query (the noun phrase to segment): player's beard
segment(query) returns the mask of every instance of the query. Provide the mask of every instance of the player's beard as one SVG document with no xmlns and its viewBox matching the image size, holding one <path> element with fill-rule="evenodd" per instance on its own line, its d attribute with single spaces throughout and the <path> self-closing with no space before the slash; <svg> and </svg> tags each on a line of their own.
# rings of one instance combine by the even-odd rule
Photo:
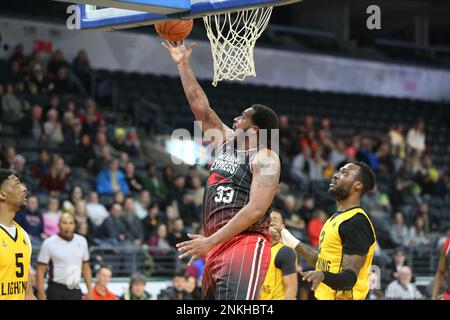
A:
<svg viewBox="0 0 450 320">
<path fill-rule="evenodd" d="M 328 193 L 337 200 L 342 200 L 348 198 L 348 197 L 350 193 L 350 188 L 346 188 L 343 186 L 336 186 L 332 188 L 331 187 L 328 189 Z"/>
</svg>

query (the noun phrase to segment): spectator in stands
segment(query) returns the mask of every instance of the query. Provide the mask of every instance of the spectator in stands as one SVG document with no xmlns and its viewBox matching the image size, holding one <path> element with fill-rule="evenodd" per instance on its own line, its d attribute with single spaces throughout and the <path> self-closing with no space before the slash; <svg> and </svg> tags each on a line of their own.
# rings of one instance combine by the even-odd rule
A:
<svg viewBox="0 0 450 320">
<path fill-rule="evenodd" d="M 197 285 L 197 279 L 193 276 L 187 276 L 186 279 L 186 283 L 185 288 L 186 292 L 192 296 L 192 300 L 202 300 L 201 295 L 201 291 L 199 287 Z"/>
<path fill-rule="evenodd" d="M 18 121 L 23 117 L 24 107 L 21 101 L 15 94 L 13 85 L 9 82 L 6 86 L 6 93 L 2 95 L 1 100 L 2 114 L 8 116 L 9 121 Z"/>
<path fill-rule="evenodd" d="M 50 109 L 47 113 L 47 120 L 44 124 L 44 136 L 47 141 L 58 144 L 62 143 L 64 141 L 64 137 L 62 131 L 62 125 L 60 121 L 58 119 L 58 111 L 55 109 Z"/>
<path fill-rule="evenodd" d="M 123 128 L 119 127 L 115 129 L 114 136 L 114 140 L 112 143 L 113 148 L 119 152 L 125 152 L 130 155 L 130 151 L 129 147 L 126 142 L 127 136 L 126 130 Z"/>
<path fill-rule="evenodd" d="M 53 78 L 56 77 L 58 71 L 61 67 L 65 67 L 67 68 L 69 67 L 69 63 L 64 59 L 63 52 L 59 49 L 54 51 L 51 58 L 48 63 L 47 68 L 47 69 L 49 76 Z"/>
<path fill-rule="evenodd" d="M 96 101 L 92 98 L 87 98 L 85 101 L 85 113 L 80 115 L 80 120 L 83 122 L 87 121 L 89 115 L 93 116 L 94 121 L 98 123 L 100 123 L 105 122 L 105 118 L 101 113 L 97 111 Z"/>
<path fill-rule="evenodd" d="M 92 230 L 92 227 L 91 222 L 88 216 L 87 211 L 86 201 L 84 200 L 79 200 L 75 206 L 75 217 L 76 225 L 84 224 L 84 223 L 88 224 L 89 230 Z"/>
<path fill-rule="evenodd" d="M 163 171 L 162 176 L 164 182 L 167 189 L 168 190 L 170 190 L 173 186 L 174 179 L 175 175 L 173 166 L 171 165 L 166 165 L 163 167 Z"/>
<path fill-rule="evenodd" d="M 148 216 L 143 219 L 142 222 L 144 232 L 145 240 L 148 241 L 155 234 L 157 226 L 161 224 L 167 223 L 167 219 L 165 215 L 160 209 L 160 207 L 158 203 L 153 203 L 150 207 Z"/>
<path fill-rule="evenodd" d="M 76 225 L 76 233 L 82 236 L 87 240 L 88 246 L 89 247 L 95 245 L 94 239 L 93 237 L 93 233 L 89 223 L 87 222 L 81 222 Z"/>
<path fill-rule="evenodd" d="M 123 192 L 119 191 L 118 191 L 114 193 L 113 198 L 114 202 L 123 205 L 125 201 L 125 196 Z"/>
<path fill-rule="evenodd" d="M 72 69 L 74 73 L 81 81 L 84 87 L 87 91 L 89 91 L 91 86 L 91 69 L 89 60 L 87 54 L 85 50 L 80 50 L 75 58 L 72 63 Z"/>
<path fill-rule="evenodd" d="M 137 132 L 135 128 L 131 128 L 128 130 L 126 143 L 128 147 L 128 152 L 131 156 L 135 157 L 139 156 L 141 144 L 139 140 L 139 137 Z"/>
<path fill-rule="evenodd" d="M 23 85 L 22 76 L 23 76 L 21 71 L 19 62 L 16 60 L 10 60 L 9 64 L 9 68 L 6 73 L 4 81 L 4 83 L 8 83 L 14 86 L 12 87 L 19 90 Z"/>
<path fill-rule="evenodd" d="M 394 280 L 398 278 L 398 273 L 404 266 L 408 266 L 409 265 L 407 259 L 405 251 L 402 247 L 399 247 L 394 250 L 391 262 L 389 266 L 389 268 L 391 271 L 391 280 Z"/>
<path fill-rule="evenodd" d="M 151 198 L 150 193 L 146 190 L 142 190 L 139 195 L 139 199 L 134 203 L 135 215 L 141 220 L 147 217 L 149 208 L 150 208 L 151 202 Z"/>
<path fill-rule="evenodd" d="M 415 284 L 411 283 L 412 275 L 412 270 L 407 266 L 403 266 L 398 273 L 398 278 L 389 284 L 385 292 L 386 299 L 407 300 L 411 300 L 424 299 L 424 297 L 420 291 L 417 288 Z"/>
<path fill-rule="evenodd" d="M 15 61 L 18 63 L 20 68 L 22 68 L 26 66 L 28 62 L 28 59 L 24 53 L 24 47 L 22 43 L 20 43 L 16 45 L 14 49 L 14 52 L 9 59 L 8 62 Z"/>
<path fill-rule="evenodd" d="M 156 233 L 149 239 L 148 243 L 150 246 L 154 246 L 159 248 L 160 249 L 171 251 L 169 250 L 174 249 L 169 245 L 168 239 L 167 228 L 165 224 L 159 224 L 156 228 Z"/>
<path fill-rule="evenodd" d="M 172 221 L 172 227 L 168 237 L 168 241 L 171 246 L 175 248 L 176 244 L 180 243 L 184 241 L 188 241 L 189 239 L 184 229 L 184 224 L 183 219 L 179 218 L 178 218 Z"/>
<path fill-rule="evenodd" d="M 389 135 L 391 151 L 392 156 L 396 159 L 396 172 L 406 155 L 406 146 L 404 134 L 404 128 L 401 123 L 397 123 L 392 125 L 389 131 Z"/>
<path fill-rule="evenodd" d="M 59 155 L 55 155 L 51 166 L 41 179 L 40 187 L 47 189 L 51 195 L 57 195 L 61 193 L 65 192 L 67 179 L 68 175 L 70 172 L 70 168 L 64 163 L 64 159 Z"/>
<path fill-rule="evenodd" d="M 298 214 L 296 210 L 297 207 L 295 197 L 289 194 L 284 197 L 283 202 L 283 207 L 281 211 L 285 219 L 285 224 L 290 231 L 299 239 L 306 240 L 305 233 L 305 222 Z"/>
<path fill-rule="evenodd" d="M 333 148 L 331 149 L 330 154 L 330 160 L 334 165 L 335 166 L 340 163 L 344 161 L 346 157 L 346 145 L 344 140 L 342 139 L 337 139 L 335 144 Z"/>
<path fill-rule="evenodd" d="M 126 195 L 130 192 L 129 187 L 125 180 L 125 176 L 123 172 L 119 171 L 119 163 L 117 159 L 112 159 L 109 165 L 109 169 L 105 169 L 101 171 L 97 177 L 97 191 L 100 195 L 104 195 L 113 194 L 114 192 L 121 191 Z"/>
<path fill-rule="evenodd" d="M 50 162 L 50 158 L 47 150 L 45 149 L 41 149 L 39 153 L 39 158 L 37 162 L 33 165 L 31 169 L 31 173 L 32 177 L 36 178 L 40 178 L 41 177 L 47 172 L 50 167 L 51 163 Z"/>
<path fill-rule="evenodd" d="M 127 239 L 131 241 L 134 245 L 138 246 L 142 244 L 144 239 L 144 233 L 141 222 L 135 214 L 134 205 L 134 200 L 131 196 L 125 197 L 123 218 L 126 231 L 126 235 Z"/>
<path fill-rule="evenodd" d="M 33 183 L 33 179 L 30 172 L 28 167 L 26 165 L 25 167 L 26 161 L 26 159 L 21 155 L 19 154 L 14 157 L 11 167 L 11 169 L 15 171 L 16 174 L 23 183 L 29 186 Z"/>
<path fill-rule="evenodd" d="M 373 140 L 368 137 L 363 137 L 361 140 L 360 144 L 360 148 L 358 150 L 356 154 L 356 159 L 363 162 L 367 163 L 373 170 L 377 170 L 378 168 L 378 159 L 376 155 L 373 151 L 373 145 L 372 141 Z"/>
<path fill-rule="evenodd" d="M 92 274 L 89 262 L 89 254 L 88 245 L 86 239 L 79 235 L 74 234 L 75 228 L 75 223 L 73 215 L 65 212 L 61 217 L 59 224 L 60 232 L 56 235 L 50 237 L 43 242 L 38 258 L 37 282 L 38 284 L 38 298 L 41 300 L 82 300 L 82 293 L 79 288 L 79 284 L 82 274 L 88 291 L 87 298 L 92 300 Z M 44 283 L 47 266 L 51 263 L 52 267 L 52 272 L 48 282 L 47 291 L 44 287 Z"/>
<path fill-rule="evenodd" d="M 72 154 L 74 151 L 77 146 L 77 143 L 79 139 L 79 135 L 74 126 L 75 120 L 80 121 L 76 119 L 72 111 L 65 111 L 63 118 L 62 128 L 63 138 L 62 150 L 66 153 Z"/>
<path fill-rule="evenodd" d="M 104 205 L 100 203 L 99 204 L 99 200 L 97 192 L 93 191 L 92 191 L 89 196 L 89 202 L 88 202 L 86 207 L 87 211 L 87 214 L 92 224 L 94 229 L 98 228 L 104 221 L 109 215 L 109 214 Z"/>
<path fill-rule="evenodd" d="M 189 190 L 188 188 L 188 192 L 193 198 L 193 202 L 194 204 L 197 208 L 201 206 L 203 201 L 204 192 L 204 188 L 202 185 L 200 178 L 197 176 L 193 176 L 191 179 L 191 184 Z"/>
<path fill-rule="evenodd" d="M 412 246 L 418 246 L 431 244 L 430 243 L 429 233 L 426 231 L 425 224 L 423 217 L 419 216 L 418 215 L 415 219 L 413 226 L 411 226 L 409 232 L 410 242 Z"/>
<path fill-rule="evenodd" d="M 44 68 L 39 63 L 35 63 L 33 67 L 32 76 L 30 86 L 30 92 L 33 94 L 47 94 L 49 89 L 49 82 L 48 78 L 44 72 Z"/>
<path fill-rule="evenodd" d="M 84 197 L 82 188 L 80 186 L 76 185 L 74 185 L 70 193 L 70 199 L 71 203 L 75 206 L 77 205 L 79 201 L 82 201 Z"/>
<path fill-rule="evenodd" d="M 108 152 L 111 156 L 116 157 L 118 157 L 120 154 L 108 143 L 106 134 L 101 132 L 100 132 L 97 134 L 96 143 L 94 146 L 94 151 L 96 155 L 96 156 L 100 156 L 102 147 L 104 147 L 108 148 Z"/>
<path fill-rule="evenodd" d="M 98 268 L 96 272 L 96 281 L 94 286 L 92 290 L 92 300 L 118 300 L 118 297 L 108 289 L 108 285 L 111 280 L 112 276 L 112 271 L 110 267 L 103 265 Z"/>
<path fill-rule="evenodd" d="M 166 289 L 161 292 L 158 297 L 158 300 L 192 300 L 192 296 L 188 293 L 187 293 L 185 289 L 186 285 L 186 279 L 184 275 L 182 274 L 176 274 L 173 278 L 172 282 L 173 286 Z"/>
<path fill-rule="evenodd" d="M 407 139 L 408 153 L 412 153 L 417 155 L 419 156 L 424 152 L 426 147 L 425 142 L 425 125 L 423 121 L 421 120 L 417 120 L 414 125 L 410 129 L 407 134 Z"/>
<path fill-rule="evenodd" d="M 177 201 L 178 205 L 183 202 L 183 197 L 186 193 L 186 180 L 184 176 L 182 175 L 177 175 L 174 180 L 173 186 L 170 190 L 169 188 L 169 193 L 168 197 L 169 201 Z"/>
<path fill-rule="evenodd" d="M 30 238 L 32 245 L 40 245 L 46 237 L 44 230 L 44 220 L 42 214 L 39 209 L 38 198 L 34 195 L 29 195 L 27 203 L 27 208 L 18 212 L 15 217 L 15 221 L 26 231 Z"/>
<path fill-rule="evenodd" d="M 48 106 L 44 109 L 47 110 L 47 111 L 53 109 L 57 110 L 58 112 L 62 111 L 62 104 L 58 95 L 56 94 L 51 94 L 50 98 L 48 101 Z"/>
<path fill-rule="evenodd" d="M 139 273 L 134 273 L 131 277 L 129 287 L 127 291 L 120 297 L 120 300 L 152 300 L 152 295 L 145 290 L 146 280 L 145 276 Z"/>
<path fill-rule="evenodd" d="M 112 205 L 110 212 L 110 216 L 107 217 L 102 224 L 97 230 L 95 236 L 95 243 L 103 245 L 103 244 L 110 245 L 127 244 L 128 242 L 126 238 L 126 227 L 122 218 L 122 205 L 116 203 Z"/>
<path fill-rule="evenodd" d="M 416 216 L 417 217 L 421 217 L 423 220 L 425 233 L 436 232 L 439 228 L 439 223 L 434 215 L 430 213 L 428 203 L 426 202 L 422 202 L 419 206 L 418 212 Z"/>
<path fill-rule="evenodd" d="M 167 191 L 166 185 L 162 178 L 158 177 L 157 174 L 157 170 L 156 165 L 151 163 L 147 165 L 147 176 L 143 181 L 143 185 L 146 190 L 149 191 L 152 196 L 153 197 L 157 200 L 163 199 L 166 197 Z"/>
<path fill-rule="evenodd" d="M 61 217 L 60 204 L 58 198 L 52 197 L 50 197 L 48 201 L 47 210 L 43 215 L 44 223 L 44 231 L 46 235 L 46 237 L 49 237 L 59 232 L 59 226 L 58 228 L 60 217 Z"/>
<path fill-rule="evenodd" d="M 126 170 L 127 165 L 131 162 L 129 157 L 128 153 L 122 151 L 122 152 L 119 153 L 119 167 L 121 171 L 125 172 Z"/>
<path fill-rule="evenodd" d="M 42 105 L 36 104 L 32 106 L 31 115 L 25 115 L 22 121 L 20 128 L 22 134 L 26 136 L 31 138 L 36 141 L 40 141 L 44 133 L 44 125 L 42 117 L 43 110 Z"/>
<path fill-rule="evenodd" d="M 76 87 L 76 84 L 73 79 L 69 76 L 70 69 L 66 67 L 60 67 L 57 71 L 56 77 L 53 78 L 50 82 L 49 88 L 52 93 L 60 95 L 68 95 L 76 93 L 79 94 L 83 93 Z"/>
<path fill-rule="evenodd" d="M 394 224 L 390 227 L 390 231 L 389 229 L 391 239 L 395 244 L 397 246 L 403 246 L 408 247 L 410 244 L 410 239 L 408 227 L 406 226 L 405 221 L 404 214 L 401 212 L 396 212 L 394 218 Z"/>
<path fill-rule="evenodd" d="M 323 226 L 327 219 L 327 217 L 326 213 L 322 210 L 316 210 L 313 215 L 312 219 L 309 222 L 307 228 L 309 238 L 311 246 L 316 247 L 320 246 L 319 245 L 320 234 Z"/>
<path fill-rule="evenodd" d="M 82 135 L 86 134 L 90 136 L 91 140 L 97 139 L 97 143 L 99 147 L 104 146 L 100 144 L 98 140 L 98 136 L 100 132 L 98 132 L 99 124 L 99 123 L 96 119 L 96 118 L 95 114 L 87 114 L 84 121 L 81 120 L 81 118 L 84 115 L 80 115 L 81 126 L 82 127 L 81 132 Z M 106 140 L 106 135 L 105 138 Z"/>
<path fill-rule="evenodd" d="M 135 192 L 139 192 L 143 190 L 143 186 L 140 177 L 136 175 L 135 170 L 135 166 L 133 162 L 128 162 L 125 169 L 125 178 L 126 182 L 130 188 L 131 191 Z"/>
<path fill-rule="evenodd" d="M 83 134 L 80 139 L 80 143 L 76 150 L 74 159 L 73 164 L 78 167 L 83 167 L 89 170 L 93 170 L 95 159 L 95 154 L 94 149 L 91 143 L 91 137 L 87 134 Z"/>
<path fill-rule="evenodd" d="M 187 193 L 182 196 L 182 198 L 181 202 L 176 203 L 178 204 L 179 216 L 183 219 L 185 223 L 189 228 L 196 224 L 199 224 L 200 221 L 201 211 L 199 207 L 198 210 L 194 203 L 194 199 L 192 195 L 191 195 Z"/>
<path fill-rule="evenodd" d="M 1 167 L 7 169 L 11 169 L 13 163 L 16 156 L 17 155 L 16 150 L 12 145 L 8 145 L 5 152 L 2 156 L 1 163 Z"/>
<path fill-rule="evenodd" d="M 317 150 L 319 145 L 315 135 L 315 133 L 314 129 L 308 129 L 308 130 L 304 132 L 301 136 L 299 143 L 299 146 L 300 150 L 304 150 L 308 147 L 310 149 L 312 153 L 316 153 Z"/>
<path fill-rule="evenodd" d="M 308 191 L 308 186 L 311 180 L 319 180 L 322 176 L 322 169 L 314 159 L 312 155 L 311 149 L 309 147 L 305 147 L 301 153 L 294 157 L 290 171 L 291 177 L 294 182 L 304 191 Z"/>
</svg>

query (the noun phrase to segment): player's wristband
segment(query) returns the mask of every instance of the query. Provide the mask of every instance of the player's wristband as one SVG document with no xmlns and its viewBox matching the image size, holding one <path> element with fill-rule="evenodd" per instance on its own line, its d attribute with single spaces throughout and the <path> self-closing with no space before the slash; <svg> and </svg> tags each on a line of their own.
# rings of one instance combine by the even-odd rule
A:
<svg viewBox="0 0 450 320">
<path fill-rule="evenodd" d="M 281 237 L 282 243 L 291 248 L 295 250 L 295 247 L 301 242 L 291 234 L 287 229 L 283 229 L 281 232 Z"/>
</svg>

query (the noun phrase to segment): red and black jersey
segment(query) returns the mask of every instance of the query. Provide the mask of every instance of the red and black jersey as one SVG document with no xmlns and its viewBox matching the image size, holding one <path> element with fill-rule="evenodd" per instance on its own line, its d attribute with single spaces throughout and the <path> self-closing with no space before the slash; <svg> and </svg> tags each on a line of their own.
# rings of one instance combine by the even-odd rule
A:
<svg viewBox="0 0 450 320">
<path fill-rule="evenodd" d="M 230 139 L 217 149 L 216 157 L 211 167 L 204 194 L 203 205 L 203 225 L 205 236 L 209 236 L 217 231 L 223 226 L 248 203 L 253 175 L 250 166 L 251 159 L 256 155 L 257 149 L 241 150 L 236 149 L 233 139 Z M 244 232 L 258 233 L 263 235 L 268 238 L 269 234 L 270 215 L 271 209 L 270 207 L 262 218 Z"/>
</svg>

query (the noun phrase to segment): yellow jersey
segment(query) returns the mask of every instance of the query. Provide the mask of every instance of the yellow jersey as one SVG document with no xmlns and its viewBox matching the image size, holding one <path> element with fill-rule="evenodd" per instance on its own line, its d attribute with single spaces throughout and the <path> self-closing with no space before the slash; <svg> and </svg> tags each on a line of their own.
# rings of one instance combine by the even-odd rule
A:
<svg viewBox="0 0 450 320">
<path fill-rule="evenodd" d="M 28 276 L 31 257 L 31 245 L 25 232 L 18 224 L 14 222 L 16 229 L 16 235 L 14 238 L 0 225 L 0 300 L 24 300 L 27 286 Z"/>
<path fill-rule="evenodd" d="M 279 252 L 284 246 L 282 243 L 279 242 L 271 247 L 271 259 L 268 271 L 260 292 L 260 300 L 283 300 L 285 296 L 286 289 L 283 280 L 283 274 L 282 269 L 278 268 L 275 261 Z M 294 268 L 297 263 L 297 259 L 295 256 L 295 261 Z M 291 271 L 296 272 L 296 269 Z M 288 249 L 292 250 L 292 249 L 285 247 Z M 292 253 L 295 255 L 295 252 Z"/>
<path fill-rule="evenodd" d="M 365 299 L 369 291 L 369 281 L 370 271 L 374 253 L 376 240 L 375 232 L 372 224 L 369 218 L 362 208 L 357 207 L 334 215 L 326 221 L 321 231 L 319 247 L 318 258 L 315 268 L 317 270 L 327 271 L 333 273 L 339 273 L 343 271 L 342 261 L 343 257 L 343 247 L 341 238 L 339 232 L 339 228 L 341 224 L 359 213 L 363 214 L 369 222 L 375 240 L 369 248 L 366 260 L 357 277 L 357 281 L 352 290 L 342 291 L 335 291 L 324 283 L 320 283 L 315 292 L 315 297 L 319 300 L 361 300 Z"/>
</svg>

